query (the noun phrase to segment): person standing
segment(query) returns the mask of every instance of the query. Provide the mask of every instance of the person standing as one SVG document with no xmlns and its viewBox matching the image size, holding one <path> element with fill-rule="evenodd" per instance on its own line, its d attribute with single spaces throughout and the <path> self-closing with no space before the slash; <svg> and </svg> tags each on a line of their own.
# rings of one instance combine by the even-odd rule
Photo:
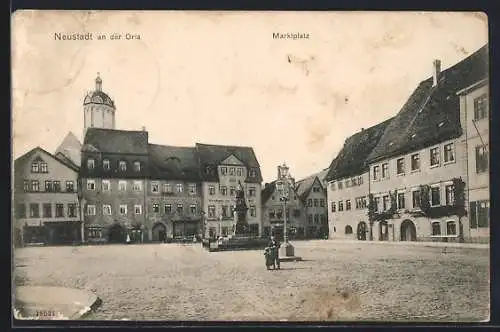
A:
<svg viewBox="0 0 500 332">
<path fill-rule="evenodd" d="M 270 247 L 272 251 L 274 259 L 273 258 L 274 268 L 277 267 L 277 269 L 281 269 L 280 268 L 279 251 L 280 245 L 279 241 L 275 239 L 274 235 L 273 237 L 272 235 L 268 244 L 268 247 Z"/>
</svg>

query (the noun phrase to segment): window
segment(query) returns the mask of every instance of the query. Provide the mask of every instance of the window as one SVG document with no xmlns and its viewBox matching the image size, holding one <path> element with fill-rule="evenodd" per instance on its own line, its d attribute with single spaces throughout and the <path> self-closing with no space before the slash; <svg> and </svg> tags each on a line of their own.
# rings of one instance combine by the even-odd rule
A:
<svg viewBox="0 0 500 332">
<path fill-rule="evenodd" d="M 190 212 L 192 215 L 196 215 L 196 206 L 195 204 L 191 204 L 190 207 Z"/>
<path fill-rule="evenodd" d="M 373 169 L 373 180 L 378 180 L 380 176 L 380 167 L 378 166 L 374 166 Z"/>
<path fill-rule="evenodd" d="M 61 192 L 61 186 L 60 181 L 55 181 L 54 180 L 53 185 L 54 192 Z"/>
<path fill-rule="evenodd" d="M 232 204 L 230 207 L 230 210 L 231 216 L 234 216 L 235 208 Z"/>
<path fill-rule="evenodd" d="M 404 209 L 405 207 L 405 197 L 404 193 L 398 193 L 397 196 L 398 205 L 398 209 Z"/>
<path fill-rule="evenodd" d="M 242 176 L 242 169 L 241 168 L 237 168 L 237 176 Z"/>
<path fill-rule="evenodd" d="M 40 191 L 39 190 L 39 181 L 35 180 L 32 180 L 31 183 L 31 191 L 36 192 Z"/>
<path fill-rule="evenodd" d="M 357 180 L 357 178 L 352 178 L 351 181 L 352 185 L 354 186 L 358 185 Z"/>
<path fill-rule="evenodd" d="M 249 187 L 249 196 L 252 197 L 256 195 L 256 188 L 254 187 Z"/>
<path fill-rule="evenodd" d="M 151 192 L 154 193 L 158 193 L 159 191 L 159 183 L 157 182 L 152 182 L 151 185 Z"/>
<path fill-rule="evenodd" d="M 68 217 L 76 217 L 76 204 L 74 203 L 69 203 L 68 206 Z"/>
<path fill-rule="evenodd" d="M 38 218 L 39 216 L 39 204 L 37 203 L 31 203 L 30 206 L 30 217 L 34 218 Z"/>
<path fill-rule="evenodd" d="M 452 143 L 448 144 L 447 143 L 444 147 L 444 162 L 447 163 L 455 161 L 455 151 L 454 144 Z"/>
<path fill-rule="evenodd" d="M 351 200 L 346 200 L 346 210 L 351 210 Z"/>
<path fill-rule="evenodd" d="M 256 217 L 256 207 L 254 206 L 250 206 L 250 216 L 252 217 Z"/>
<path fill-rule="evenodd" d="M 171 214 L 172 212 L 172 208 L 171 204 L 165 204 L 164 207 L 164 213 L 167 214 Z M 159 209 L 158 207 L 158 211 L 159 213 Z"/>
<path fill-rule="evenodd" d="M 75 190 L 74 186 L 74 182 L 72 181 L 66 181 L 66 191 L 69 192 L 74 192 Z"/>
<path fill-rule="evenodd" d="M 110 191 L 110 180 L 102 180 L 102 191 Z"/>
<path fill-rule="evenodd" d="M 111 215 L 112 213 L 111 205 L 104 205 L 102 206 L 103 210 L 103 215 Z"/>
<path fill-rule="evenodd" d="M 106 171 L 110 170 L 110 163 L 109 159 L 104 159 L 103 162 L 103 169 Z"/>
<path fill-rule="evenodd" d="M 441 227 L 440 223 L 436 221 L 437 222 L 432 222 L 432 234 L 433 236 L 437 236 L 441 235 Z"/>
<path fill-rule="evenodd" d="M 357 180 L 358 184 L 358 185 L 362 185 L 363 183 L 363 177 L 362 176 L 358 176 L 358 182 Z"/>
<path fill-rule="evenodd" d="M 208 205 L 208 217 L 213 218 L 215 218 L 216 212 L 215 206 L 214 205 L 210 205 L 209 207 Z"/>
<path fill-rule="evenodd" d="M 313 216 L 314 215 L 310 214 L 308 216 L 308 223 L 311 224 L 312 224 L 313 220 Z"/>
<path fill-rule="evenodd" d="M 64 205 L 62 204 L 56 204 L 56 210 L 55 217 L 64 217 Z"/>
<path fill-rule="evenodd" d="M 431 206 L 436 206 L 440 205 L 440 187 L 436 186 L 432 187 L 431 188 Z"/>
<path fill-rule="evenodd" d="M 183 214 L 183 205 L 181 204 L 177 204 L 177 213 L 179 214 Z"/>
<path fill-rule="evenodd" d="M 257 176 L 257 172 L 256 169 L 252 168 L 249 170 L 249 177 L 255 177 Z"/>
<path fill-rule="evenodd" d="M 213 170 L 212 166 L 208 165 L 205 167 L 205 171 L 207 175 L 211 175 L 213 174 Z"/>
<path fill-rule="evenodd" d="M 269 218 L 275 218 L 276 214 L 275 210 L 269 210 Z"/>
<path fill-rule="evenodd" d="M 324 207 L 325 205 L 325 200 L 324 199 L 320 199 L 320 207 Z"/>
<path fill-rule="evenodd" d="M 221 175 L 227 175 L 227 167 L 221 167 Z"/>
<path fill-rule="evenodd" d="M 119 211 L 120 215 L 127 215 L 127 205 L 123 204 L 121 204 L 119 208 Z"/>
<path fill-rule="evenodd" d="M 487 146 L 478 146 L 475 148 L 476 162 L 476 173 L 482 173 L 487 171 L 489 166 L 488 163 L 489 156 L 488 155 Z"/>
<path fill-rule="evenodd" d="M 367 204 L 366 197 L 361 197 L 361 206 L 362 208 L 366 208 L 367 206 Z"/>
<path fill-rule="evenodd" d="M 445 199 L 446 205 L 453 205 L 454 203 L 454 186 L 452 185 L 446 185 L 445 188 Z"/>
<path fill-rule="evenodd" d="M 25 218 L 26 216 L 26 205 L 24 204 L 17 204 L 17 214 L 19 218 Z"/>
<path fill-rule="evenodd" d="M 127 170 L 127 166 L 125 161 L 119 161 L 119 169 L 121 172 L 125 172 Z"/>
<path fill-rule="evenodd" d="M 134 205 L 134 212 L 137 216 L 138 215 L 142 214 L 142 205 Z"/>
<path fill-rule="evenodd" d="M 400 175 L 405 173 L 405 169 L 404 158 L 400 158 L 396 160 L 397 170 L 397 174 Z"/>
<path fill-rule="evenodd" d="M 389 197 L 388 195 L 384 195 L 382 198 L 382 203 L 383 211 L 385 211 L 389 209 Z"/>
<path fill-rule="evenodd" d="M 335 182 L 332 182 L 330 185 L 330 190 L 335 191 L 336 189 Z"/>
<path fill-rule="evenodd" d="M 232 196 L 236 195 L 236 188 L 233 186 L 231 186 L 230 189 L 230 195 Z"/>
<path fill-rule="evenodd" d="M 486 118 L 488 115 L 488 103 L 487 94 L 484 94 L 474 99 L 474 120 L 477 121 Z"/>
<path fill-rule="evenodd" d="M 361 203 L 362 205 L 361 200 L 361 198 L 355 198 L 355 207 L 356 209 L 360 209 L 361 207 Z"/>
<path fill-rule="evenodd" d="M 352 227 L 348 225 L 345 227 L 345 234 L 348 235 L 352 234 L 353 232 Z"/>
<path fill-rule="evenodd" d="M 388 163 L 383 163 L 382 166 L 382 178 L 388 178 L 389 174 L 388 167 Z"/>
<path fill-rule="evenodd" d="M 52 192 L 53 190 L 52 181 L 45 181 L 45 191 L 48 192 Z"/>
<path fill-rule="evenodd" d="M 132 186 L 132 190 L 137 191 L 141 191 L 142 189 L 142 182 L 140 181 L 135 180 L 134 182 L 133 180 Z"/>
<path fill-rule="evenodd" d="M 336 203 L 335 202 L 331 202 L 331 212 L 336 212 Z"/>
<path fill-rule="evenodd" d="M 345 182 L 345 186 L 346 188 L 350 187 L 350 179 L 346 179 Z"/>
<path fill-rule="evenodd" d="M 439 165 L 440 161 L 440 159 L 439 148 L 438 147 L 430 149 L 430 166 L 435 166 Z"/>
<path fill-rule="evenodd" d="M 229 168 L 229 174 L 230 176 L 234 176 L 235 174 L 235 169 L 236 168 L 233 167 Z"/>
<path fill-rule="evenodd" d="M 188 188 L 190 194 L 196 194 L 196 184 L 189 184 L 188 186 L 189 190 Z"/>
<path fill-rule="evenodd" d="M 183 184 L 176 184 L 176 190 L 178 193 L 182 193 L 183 191 Z"/>
<path fill-rule="evenodd" d="M 23 185 L 23 186 L 25 192 L 29 192 L 31 188 L 30 185 L 30 181 L 28 180 L 24 180 Z"/>
<path fill-rule="evenodd" d="M 224 205 L 222 207 L 222 217 L 226 218 L 227 216 L 228 218 L 228 206 Z"/>
<path fill-rule="evenodd" d="M 210 185 L 209 188 L 209 195 L 215 195 L 215 187 L 212 185 Z"/>
<path fill-rule="evenodd" d="M 340 180 L 338 183 L 338 189 L 341 190 L 343 189 L 343 184 Z"/>
<path fill-rule="evenodd" d="M 95 205 L 87 205 L 87 210 L 86 208 L 87 215 L 91 216 L 96 215 L 96 209 Z"/>
<path fill-rule="evenodd" d="M 153 208 L 153 212 L 155 213 L 159 213 L 159 204 L 157 203 L 153 203 L 152 208 Z M 166 205 L 165 208 L 166 210 Z"/>
<path fill-rule="evenodd" d="M 412 204 L 413 208 L 419 208 L 420 206 L 420 191 L 418 190 L 416 190 L 412 192 Z"/>
<path fill-rule="evenodd" d="M 314 207 L 318 207 L 319 203 L 318 199 L 314 199 L 313 201 L 314 203 Z"/>
<path fill-rule="evenodd" d="M 48 203 L 44 203 L 42 208 L 43 210 L 43 217 L 49 218 L 52 217 L 52 204 Z"/>
<path fill-rule="evenodd" d="M 338 203 L 338 211 L 343 211 L 343 203 L 344 202 L 340 201 Z"/>
<path fill-rule="evenodd" d="M 220 189 L 222 195 L 225 196 L 227 195 L 227 188 L 226 186 L 222 186 Z"/>
<path fill-rule="evenodd" d="M 420 170 L 420 159 L 419 154 L 414 154 L 412 155 L 411 156 L 411 171 L 415 171 Z"/>
<path fill-rule="evenodd" d="M 134 171 L 136 172 L 140 172 L 141 170 L 141 163 L 139 161 L 135 161 L 134 164 Z"/>
<path fill-rule="evenodd" d="M 102 231 L 98 229 L 89 229 L 88 232 L 88 238 L 102 238 Z"/>
<path fill-rule="evenodd" d="M 447 235 L 457 235 L 456 228 L 456 223 L 453 221 L 448 221 L 446 224 L 447 231 Z"/>
<path fill-rule="evenodd" d="M 471 229 L 484 228 L 489 227 L 490 221 L 490 213 L 489 209 L 490 205 L 489 200 L 485 200 L 479 201 L 470 202 L 470 225 Z"/>
<path fill-rule="evenodd" d="M 87 182 L 87 190 L 95 190 L 95 180 L 92 180 L 88 179 Z"/>
<path fill-rule="evenodd" d="M 95 167 L 95 160 L 91 158 L 87 160 L 87 167 L 89 170 L 93 170 Z"/>
<path fill-rule="evenodd" d="M 374 211 L 377 211 L 375 212 L 379 211 L 380 201 L 380 197 L 375 197 L 374 200 Z"/>
<path fill-rule="evenodd" d="M 39 166 L 38 162 L 33 162 L 31 165 L 31 172 L 34 173 L 38 173 L 39 171 Z"/>
<path fill-rule="evenodd" d="M 119 183 L 119 191 L 126 191 L 127 189 L 127 182 L 124 180 L 120 180 Z"/>
<path fill-rule="evenodd" d="M 40 172 L 43 173 L 48 173 L 48 168 L 47 163 L 42 161 L 41 163 L 40 161 Z"/>
<path fill-rule="evenodd" d="M 314 223 L 317 224 L 319 223 L 319 216 L 320 215 L 316 214 L 314 216 Z"/>
<path fill-rule="evenodd" d="M 172 193 L 172 188 L 171 184 L 167 183 L 165 184 L 163 184 L 163 192 L 166 193 Z"/>
</svg>

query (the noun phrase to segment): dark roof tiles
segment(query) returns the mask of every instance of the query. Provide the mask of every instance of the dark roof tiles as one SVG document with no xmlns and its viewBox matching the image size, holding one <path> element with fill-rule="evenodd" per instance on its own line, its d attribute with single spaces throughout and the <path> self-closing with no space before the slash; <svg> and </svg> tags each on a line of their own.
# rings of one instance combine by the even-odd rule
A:
<svg viewBox="0 0 500 332">
<path fill-rule="evenodd" d="M 84 140 L 83 147 L 83 151 L 92 151 L 104 153 L 118 153 L 125 154 L 148 155 L 148 133 L 145 131 L 130 131 L 109 129 L 97 128 L 89 128 L 86 133 Z"/>
</svg>

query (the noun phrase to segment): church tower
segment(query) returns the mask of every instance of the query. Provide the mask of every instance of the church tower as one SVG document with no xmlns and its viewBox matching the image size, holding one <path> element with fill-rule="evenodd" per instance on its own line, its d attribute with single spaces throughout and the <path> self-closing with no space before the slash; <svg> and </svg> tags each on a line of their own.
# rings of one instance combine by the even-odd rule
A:
<svg viewBox="0 0 500 332">
<path fill-rule="evenodd" d="M 88 128 L 96 128 L 115 129 L 115 112 L 116 108 L 114 102 L 107 94 L 102 91 L 102 81 L 98 72 L 95 82 L 95 90 L 89 93 L 85 96 L 83 108 L 84 108 L 84 140 Z"/>
</svg>

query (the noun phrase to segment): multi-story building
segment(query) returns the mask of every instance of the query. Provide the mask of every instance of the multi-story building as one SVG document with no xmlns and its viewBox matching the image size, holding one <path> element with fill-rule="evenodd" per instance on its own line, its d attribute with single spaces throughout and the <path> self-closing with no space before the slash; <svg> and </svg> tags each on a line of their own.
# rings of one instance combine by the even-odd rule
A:
<svg viewBox="0 0 500 332">
<path fill-rule="evenodd" d="M 149 151 L 150 169 L 146 196 L 147 200 L 147 227 L 149 231 L 148 238 L 153 241 L 162 242 L 174 238 L 184 238 L 202 235 L 202 225 L 201 179 L 194 147 L 180 147 L 149 144 Z"/>
<path fill-rule="evenodd" d="M 469 209 L 469 233 L 471 241 L 484 242 L 489 241 L 490 231 L 490 189 L 489 185 L 490 181 L 489 170 L 489 80 L 486 78 L 477 81 L 461 90 L 457 93 L 460 97 L 460 105 L 462 125 L 464 129 L 465 141 L 465 148 L 467 157 L 466 176 L 468 205 Z"/>
<path fill-rule="evenodd" d="M 328 220 L 326 183 L 326 176 L 329 170 L 328 168 L 318 173 L 296 182 L 295 189 L 297 194 L 304 205 L 304 220 L 305 218 L 304 233 L 304 237 L 321 238 L 328 237 L 329 232 L 327 218 Z"/>
<path fill-rule="evenodd" d="M 359 132 L 347 138 L 341 150 L 331 164 L 326 179 L 328 183 L 327 191 L 328 209 L 328 218 L 329 238 L 333 239 L 338 238 L 365 240 L 371 239 L 370 224 L 368 217 L 369 177 L 369 171 L 365 161 L 382 136 L 391 119 L 390 119 L 367 129 L 363 129 Z"/>
<path fill-rule="evenodd" d="M 38 146 L 15 160 L 14 165 L 14 205 L 14 245 L 22 245 L 35 243 L 52 244 L 67 244 L 80 242 L 82 234 L 82 224 L 79 212 L 77 190 L 78 168 L 71 163 L 66 163 Z"/>
<path fill-rule="evenodd" d="M 263 236 L 267 237 L 273 235 L 280 239 L 283 237 L 285 212 L 287 221 L 287 235 L 291 238 L 301 238 L 305 236 L 304 211 L 304 205 L 297 193 L 294 179 L 290 175 L 288 166 L 285 164 L 278 166 L 278 173 L 277 180 L 265 184 L 261 194 L 262 200 L 262 214 Z M 283 192 L 283 187 L 281 184 L 285 182 L 289 184 L 289 189 L 287 194 Z M 286 202 L 281 199 L 284 197 L 286 198 Z"/>
<path fill-rule="evenodd" d="M 397 115 L 391 121 L 377 145 L 366 159 L 369 164 L 370 217 L 374 225 L 375 239 L 398 241 L 432 240 L 447 241 L 469 238 L 471 234 L 467 214 L 467 194 L 466 185 L 468 165 L 466 139 L 462 125 L 471 126 L 460 113 L 460 101 L 457 94 L 460 90 L 486 78 L 488 74 L 488 55 L 486 46 L 464 60 L 441 72 L 440 61 L 434 61 L 433 76 L 421 82 Z M 483 151 L 483 146 L 479 144 L 479 150 Z"/>
<path fill-rule="evenodd" d="M 249 227 L 249 231 L 254 235 L 262 235 L 261 196 L 261 186 L 262 178 L 259 164 L 252 147 L 244 147 L 201 144 L 197 143 L 195 148 L 201 179 L 202 212 L 205 218 L 204 235 L 212 237 L 221 236 L 232 234 L 235 226 L 234 207 L 236 203 L 236 190 L 241 186 L 244 191 L 248 210 L 246 217 Z"/>
</svg>

